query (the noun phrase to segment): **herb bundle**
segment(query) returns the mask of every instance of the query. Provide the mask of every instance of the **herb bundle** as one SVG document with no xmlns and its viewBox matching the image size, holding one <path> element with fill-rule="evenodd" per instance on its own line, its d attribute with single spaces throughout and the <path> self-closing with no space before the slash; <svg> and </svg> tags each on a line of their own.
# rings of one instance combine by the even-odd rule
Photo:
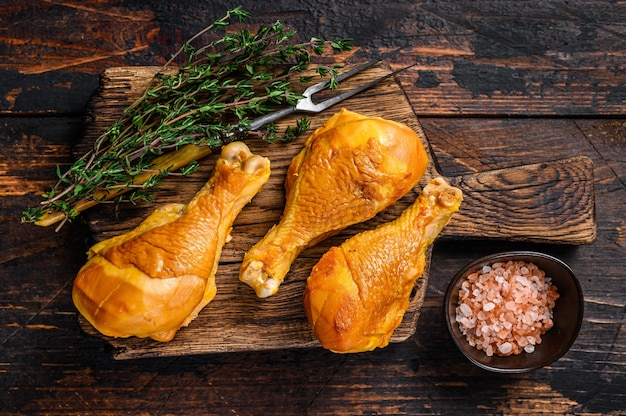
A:
<svg viewBox="0 0 626 416">
<path fill-rule="evenodd" d="M 351 43 L 346 39 L 331 41 L 315 38 L 305 43 L 291 43 L 296 31 L 289 30 L 279 21 L 267 26 L 261 26 L 255 34 L 244 29 L 228 34 L 225 29 L 235 20 L 246 21 L 251 15 L 239 7 L 228 11 L 225 15 L 187 41 L 164 66 L 141 97 L 126 109 L 121 118 L 96 139 L 91 150 L 75 161 L 65 173 L 57 168 L 58 180 L 43 197 L 41 206 L 24 210 L 22 221 L 45 226 L 74 219 L 84 210 L 105 201 L 122 202 L 152 201 L 152 193 L 165 177 L 178 170 L 178 174 L 187 175 L 198 167 L 197 161 L 228 142 L 243 139 L 252 134 L 260 136 L 269 141 L 293 139 L 308 129 L 308 119 L 300 119 L 279 137 L 273 124 L 266 126 L 263 131 L 250 131 L 251 119 L 289 105 L 294 106 L 302 96 L 295 88 L 311 81 L 312 75 L 303 76 L 304 71 L 330 78 L 332 89 L 338 66 L 319 65 L 312 69 L 312 55 L 324 55 L 329 48 L 336 52 L 351 50 Z M 224 33 L 221 38 L 195 48 L 192 44 L 208 32 Z M 170 67 L 179 59 L 186 61 L 175 69 Z"/>
</svg>

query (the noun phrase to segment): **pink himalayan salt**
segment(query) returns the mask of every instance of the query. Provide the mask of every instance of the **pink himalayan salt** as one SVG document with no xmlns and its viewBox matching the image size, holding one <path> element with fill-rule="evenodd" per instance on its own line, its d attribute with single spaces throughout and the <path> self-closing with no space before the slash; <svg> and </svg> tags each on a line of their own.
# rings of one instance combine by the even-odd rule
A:
<svg viewBox="0 0 626 416">
<path fill-rule="evenodd" d="M 456 321 L 469 344 L 491 356 L 495 354 L 501 356 L 516 355 L 522 352 L 532 353 L 537 345 L 541 343 L 541 335 L 552 327 L 553 308 L 558 297 L 557 288 L 551 284 L 551 278 L 545 276 L 544 272 L 532 263 L 517 261 L 510 261 L 505 263 L 498 262 L 485 266 L 478 272 L 470 274 L 459 290 L 459 301 L 456 311 Z"/>
</svg>

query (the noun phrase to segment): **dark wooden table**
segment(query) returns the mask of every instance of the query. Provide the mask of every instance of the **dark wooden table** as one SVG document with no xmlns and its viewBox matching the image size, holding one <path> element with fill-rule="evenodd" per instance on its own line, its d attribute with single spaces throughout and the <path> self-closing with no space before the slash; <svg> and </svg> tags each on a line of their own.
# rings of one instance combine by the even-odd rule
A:
<svg viewBox="0 0 626 416">
<path fill-rule="evenodd" d="M 33 2 L 9 0 L 0 5 L 0 283 L 0 411 L 4 414 L 219 414 L 237 415 L 299 414 L 624 414 L 626 410 L 626 156 L 626 3 L 611 1 L 352 1 L 237 1 L 254 15 L 253 22 L 269 23 L 278 18 L 296 29 L 299 37 L 350 37 L 356 41 L 355 61 L 401 46 L 406 48 L 389 62 L 394 69 L 412 63 L 418 64 L 398 79 L 423 126 L 443 174 L 451 176 L 581 155 L 593 160 L 598 239 L 592 244 L 578 246 L 497 241 L 458 241 L 442 239 L 435 244 L 426 297 L 415 335 L 405 342 L 359 355 L 337 355 L 318 348 L 115 361 L 105 341 L 81 333 L 70 295 L 73 278 L 84 261 L 91 230 L 79 220 L 59 230 L 20 224 L 20 213 L 53 183 L 55 167 L 71 162 L 71 149 L 82 137 L 85 109 L 104 69 L 113 66 L 158 65 L 186 39 L 236 3 L 227 1 L 114 1 Z M 477 256 L 508 249 L 533 249 L 556 255 L 570 265 L 580 278 L 585 298 L 585 319 L 578 339 L 566 355 L 548 367 L 521 375 L 497 375 L 475 368 L 455 348 L 446 331 L 442 307 L 443 293 L 452 274 Z"/>
</svg>

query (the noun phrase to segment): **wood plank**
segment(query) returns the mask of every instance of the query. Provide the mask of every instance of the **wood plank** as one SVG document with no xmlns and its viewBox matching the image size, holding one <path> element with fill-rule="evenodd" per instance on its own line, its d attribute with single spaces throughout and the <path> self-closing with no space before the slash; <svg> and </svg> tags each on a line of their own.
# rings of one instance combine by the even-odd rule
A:
<svg viewBox="0 0 626 416">
<path fill-rule="evenodd" d="M 106 65 L 127 65 L 134 61 L 138 64 L 145 64 L 144 58 L 152 59 L 152 54 L 148 52 L 150 48 L 157 48 L 150 43 L 156 41 L 159 30 L 156 26 L 154 13 L 148 8 L 137 8 L 133 10 L 114 0 L 91 0 L 83 1 L 79 4 L 52 2 L 37 3 L 21 0 L 17 0 L 1 8 L 2 20 L 7 23 L 0 39 L 4 58 L 0 64 L 0 69 L 11 69 L 25 75 L 34 75 L 54 72 L 79 73 L 98 75 Z"/>
<path fill-rule="evenodd" d="M 625 37 L 626 4 L 607 0 L 594 1 L 521 3 L 516 1 L 491 0 L 471 3 L 444 1 L 435 4 L 374 1 L 362 4 L 327 4 L 320 10 L 304 10 L 290 1 L 283 0 L 270 3 L 244 3 L 254 14 L 245 27 L 250 29 L 278 18 L 298 31 L 297 39 L 304 42 L 314 36 L 330 39 L 343 36 L 355 39 L 356 49 L 343 57 L 352 62 L 401 46 L 406 49 L 389 61 L 394 69 L 413 63 L 418 65 L 399 77 L 417 116 L 591 116 L 598 115 L 620 117 L 626 97 L 626 67 L 622 45 Z M 94 87 L 95 77 L 108 67 L 123 65 L 159 65 L 189 37 L 226 11 L 222 3 L 197 4 L 192 8 L 180 8 L 173 19 L 169 4 L 152 0 L 143 2 L 141 7 L 128 8 L 113 0 L 81 2 L 81 8 L 65 3 L 34 4 L 22 0 L 3 10 L 3 20 L 10 22 L 11 32 L 0 39 L 5 58 L 0 66 L 3 83 L 0 88 L 0 112 L 80 111 Z M 90 36 L 84 39 L 75 34 L 88 32 Z M 63 29 L 69 25 L 78 29 L 70 31 Z M 371 13 L 377 9 L 384 9 L 386 13 Z M 43 100 L 32 99 L 38 93 Z"/>
<path fill-rule="evenodd" d="M 450 183 L 462 189 L 464 194 L 463 209 L 450 221 L 443 234 L 447 236 L 491 239 L 505 236 L 510 240 L 580 244 L 590 244 L 596 240 L 596 232 L 592 161 L 588 157 L 582 156 L 555 161 L 464 175 L 450 179 Z"/>
<path fill-rule="evenodd" d="M 567 116 L 601 114 L 618 116 L 623 113 L 623 104 L 626 99 L 623 44 L 624 38 L 623 22 L 626 18 L 626 4 L 607 2 L 536 2 L 496 1 L 466 2 L 445 1 L 434 3 L 418 4 L 401 23 L 401 31 L 410 37 L 406 42 L 408 54 L 419 64 L 403 77 L 402 83 L 418 116 L 433 115 L 539 115 Z"/>
<path fill-rule="evenodd" d="M 170 343 L 157 343 L 150 340 L 126 339 L 107 339 L 117 349 L 116 357 L 183 355 L 196 353 L 307 347 L 318 345 L 307 323 L 301 303 L 301 298 L 308 273 L 321 254 L 350 235 L 394 218 L 415 199 L 420 187 L 411 192 L 397 204 L 372 220 L 357 225 L 307 251 L 295 262 L 286 282 L 277 294 L 268 300 L 260 300 L 238 281 L 238 268 L 243 254 L 281 217 L 284 197 L 283 184 L 291 158 L 301 149 L 302 139 L 289 145 L 265 143 L 254 139 L 248 142 L 253 152 L 271 155 L 273 174 L 269 182 L 235 221 L 232 241 L 224 249 L 217 278 L 218 295 L 191 325 L 183 330 Z M 540 165 L 515 167 L 477 176 L 469 175 L 453 180 L 468 193 L 470 215 L 459 215 L 460 220 L 452 225 L 452 235 L 478 238 L 483 237 L 580 244 L 592 242 L 595 238 L 592 179 L 589 160 L 579 159 L 578 163 L 548 162 Z M 144 90 L 156 68 L 111 68 L 103 73 L 101 90 L 90 106 L 91 118 L 82 149 L 114 121 L 126 105 Z M 349 109 L 406 123 L 417 132 L 426 148 L 431 149 L 421 126 L 396 81 L 389 80 L 372 89 L 343 103 Z M 134 227 L 154 207 L 147 205 L 101 208 L 89 214 L 90 225 L 97 240 L 117 235 Z M 188 201 L 210 175 L 217 155 L 211 155 L 203 162 L 201 170 L 189 178 L 171 178 L 157 193 L 159 203 Z M 394 333 L 392 342 L 402 342 L 414 333 L 428 277 L 428 266 L 423 278 L 418 281 L 404 320 Z M 388 69 L 379 65 L 366 73 L 343 83 L 341 88 L 346 89 L 388 73 Z M 427 171 L 420 185 L 439 175 L 431 153 Z M 496 195 L 484 191 L 485 180 L 504 202 L 497 210 L 489 209 Z M 317 128 L 330 114 L 313 116 L 311 129 Z M 99 335 L 82 317 L 81 325 L 88 334 Z M 545 195 L 536 191 L 540 188 L 565 191 Z M 294 116 L 279 122 L 279 128 L 283 128 L 294 120 Z M 486 227 L 493 223 L 511 225 L 507 227 Z M 576 203 L 582 194 L 584 203 Z M 529 217 L 537 220 L 533 223 L 527 221 Z M 554 200 L 552 204 L 545 204 L 548 199 Z"/>
</svg>

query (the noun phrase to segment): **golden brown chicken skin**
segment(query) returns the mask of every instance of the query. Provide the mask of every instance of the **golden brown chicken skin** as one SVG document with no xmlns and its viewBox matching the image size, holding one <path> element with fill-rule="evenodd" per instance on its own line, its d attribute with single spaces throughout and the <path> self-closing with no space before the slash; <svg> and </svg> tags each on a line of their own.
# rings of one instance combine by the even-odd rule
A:
<svg viewBox="0 0 626 416">
<path fill-rule="evenodd" d="M 159 341 L 170 341 L 181 327 L 188 325 L 216 294 L 215 275 L 223 246 L 229 238 L 233 221 L 246 204 L 253 198 L 270 177 L 270 165 L 268 159 L 252 154 L 244 143 L 234 142 L 224 147 L 211 178 L 188 204 L 168 204 L 154 211 L 135 229 L 125 234 L 98 243 L 89 250 L 87 263 L 80 270 L 74 282 L 72 296 L 77 309 L 96 329 L 105 335 L 116 337 L 149 337 Z"/>
<path fill-rule="evenodd" d="M 369 117 L 342 109 L 319 128 L 307 139 L 301 152 L 295 156 L 288 170 L 285 186 L 286 192 L 286 204 L 281 219 L 264 237 L 246 253 L 240 271 L 240 280 L 251 286 L 259 297 L 267 297 L 275 294 L 297 256 L 305 249 L 351 225 L 371 218 L 397 201 L 417 184 L 425 171 L 428 161 L 426 152 L 418 135 L 406 125 L 378 117 Z"/>
<path fill-rule="evenodd" d="M 375 229 L 360 233 L 347 240 L 339 247 L 333 247 L 323 255 L 308 277 L 304 297 L 305 312 L 314 332 L 323 347 L 338 353 L 362 352 L 386 346 L 393 332 L 401 322 L 409 304 L 409 297 L 417 279 L 422 276 L 426 262 L 426 251 L 459 207 L 462 200 L 461 190 L 450 186 L 441 178 L 435 178 L 424 188 L 417 200 L 396 219 Z"/>
</svg>

